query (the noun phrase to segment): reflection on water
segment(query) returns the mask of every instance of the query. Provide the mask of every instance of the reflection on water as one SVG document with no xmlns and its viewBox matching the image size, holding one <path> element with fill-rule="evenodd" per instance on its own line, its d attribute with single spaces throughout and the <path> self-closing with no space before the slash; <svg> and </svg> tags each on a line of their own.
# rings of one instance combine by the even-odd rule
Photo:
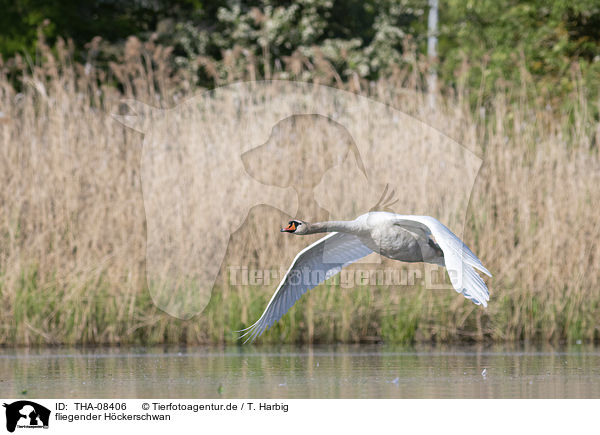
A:
<svg viewBox="0 0 600 435">
<path fill-rule="evenodd" d="M 69 348 L 33 349 L 0 349 L 0 397 L 21 397 L 24 390 L 29 398 L 345 398 L 600 398 L 600 348 L 579 345 L 571 348 L 487 347 L 418 347 L 404 348 L 376 345 L 355 346 L 273 347 L 250 346 L 219 348 L 176 348 L 170 347 L 73 349 Z"/>
</svg>

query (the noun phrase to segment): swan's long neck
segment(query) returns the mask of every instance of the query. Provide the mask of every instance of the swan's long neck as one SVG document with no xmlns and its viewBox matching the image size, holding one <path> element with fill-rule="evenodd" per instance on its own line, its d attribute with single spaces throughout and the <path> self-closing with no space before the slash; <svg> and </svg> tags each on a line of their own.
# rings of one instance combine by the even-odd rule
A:
<svg viewBox="0 0 600 435">
<path fill-rule="evenodd" d="M 336 232 L 349 233 L 356 234 L 360 229 L 358 225 L 355 221 L 329 221 L 325 222 L 309 223 L 308 226 L 308 231 L 304 234 L 310 234 L 332 232 Z"/>
</svg>

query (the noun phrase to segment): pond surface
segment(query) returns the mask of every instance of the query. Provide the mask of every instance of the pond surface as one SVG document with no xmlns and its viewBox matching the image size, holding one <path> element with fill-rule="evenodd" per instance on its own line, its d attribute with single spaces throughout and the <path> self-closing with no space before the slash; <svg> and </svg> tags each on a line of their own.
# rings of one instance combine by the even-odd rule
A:
<svg viewBox="0 0 600 435">
<path fill-rule="evenodd" d="M 0 396 L 10 398 L 312 398 L 600 398 L 600 348 L 582 345 L 565 348 L 544 348 L 495 346 L 453 347 L 397 347 L 381 345 L 296 346 L 268 347 L 261 346 L 215 347 L 80 348 L 0 349 Z"/>
</svg>

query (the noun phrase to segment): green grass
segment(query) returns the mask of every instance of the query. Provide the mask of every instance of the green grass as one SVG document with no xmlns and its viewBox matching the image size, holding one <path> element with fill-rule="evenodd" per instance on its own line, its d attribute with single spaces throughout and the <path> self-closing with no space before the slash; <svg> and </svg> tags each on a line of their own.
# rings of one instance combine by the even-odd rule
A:
<svg viewBox="0 0 600 435">
<path fill-rule="evenodd" d="M 566 291 L 564 298 L 554 299 L 548 294 L 533 294 L 523 289 L 516 289 L 506 294 L 492 292 L 489 308 L 485 310 L 472 304 L 450 290 L 426 290 L 416 287 L 358 287 L 346 289 L 326 283 L 309 292 L 278 322 L 258 339 L 258 343 L 339 343 L 380 342 L 400 344 L 419 342 L 496 341 L 539 341 L 558 342 L 597 341 L 600 337 L 595 325 L 600 299 L 585 300 L 567 295 L 579 293 Z M 239 343 L 234 332 L 247 326 L 259 318 L 271 295 L 263 289 L 247 287 L 215 288 L 209 304 L 202 314 L 188 320 L 177 319 L 163 312 L 155 306 L 147 289 L 115 294 L 101 278 L 83 283 L 80 287 L 55 287 L 40 284 L 37 270 L 33 267 L 23 272 L 16 288 L 0 288 L 4 303 L 0 310 L 0 342 L 5 345 L 88 344 L 138 344 L 145 345 L 165 343 L 197 344 L 208 343 Z"/>
</svg>

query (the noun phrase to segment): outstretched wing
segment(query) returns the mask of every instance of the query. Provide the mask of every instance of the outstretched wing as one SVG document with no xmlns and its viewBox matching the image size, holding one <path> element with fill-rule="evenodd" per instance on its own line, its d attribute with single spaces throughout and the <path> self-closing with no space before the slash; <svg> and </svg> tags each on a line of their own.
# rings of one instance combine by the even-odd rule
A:
<svg viewBox="0 0 600 435">
<path fill-rule="evenodd" d="M 431 234 L 444 253 L 444 262 L 454 289 L 478 305 L 482 304 L 486 307 L 489 300 L 489 292 L 485 283 L 475 269 L 480 271 L 491 277 L 491 273 L 485 268 L 479 259 L 457 236 L 438 220 L 429 216 L 399 216 L 395 224 L 414 232 L 420 232 L 427 238 Z"/>
<path fill-rule="evenodd" d="M 240 338 L 247 337 L 246 341 L 252 341 L 270 327 L 286 313 L 303 294 L 340 272 L 342 268 L 374 252 L 366 246 L 354 235 L 343 233 L 331 233 L 317 241 L 303 250 L 297 255 L 288 271 L 276 290 L 262 315 L 257 322 L 245 329 L 237 332 L 245 332 Z"/>
</svg>

